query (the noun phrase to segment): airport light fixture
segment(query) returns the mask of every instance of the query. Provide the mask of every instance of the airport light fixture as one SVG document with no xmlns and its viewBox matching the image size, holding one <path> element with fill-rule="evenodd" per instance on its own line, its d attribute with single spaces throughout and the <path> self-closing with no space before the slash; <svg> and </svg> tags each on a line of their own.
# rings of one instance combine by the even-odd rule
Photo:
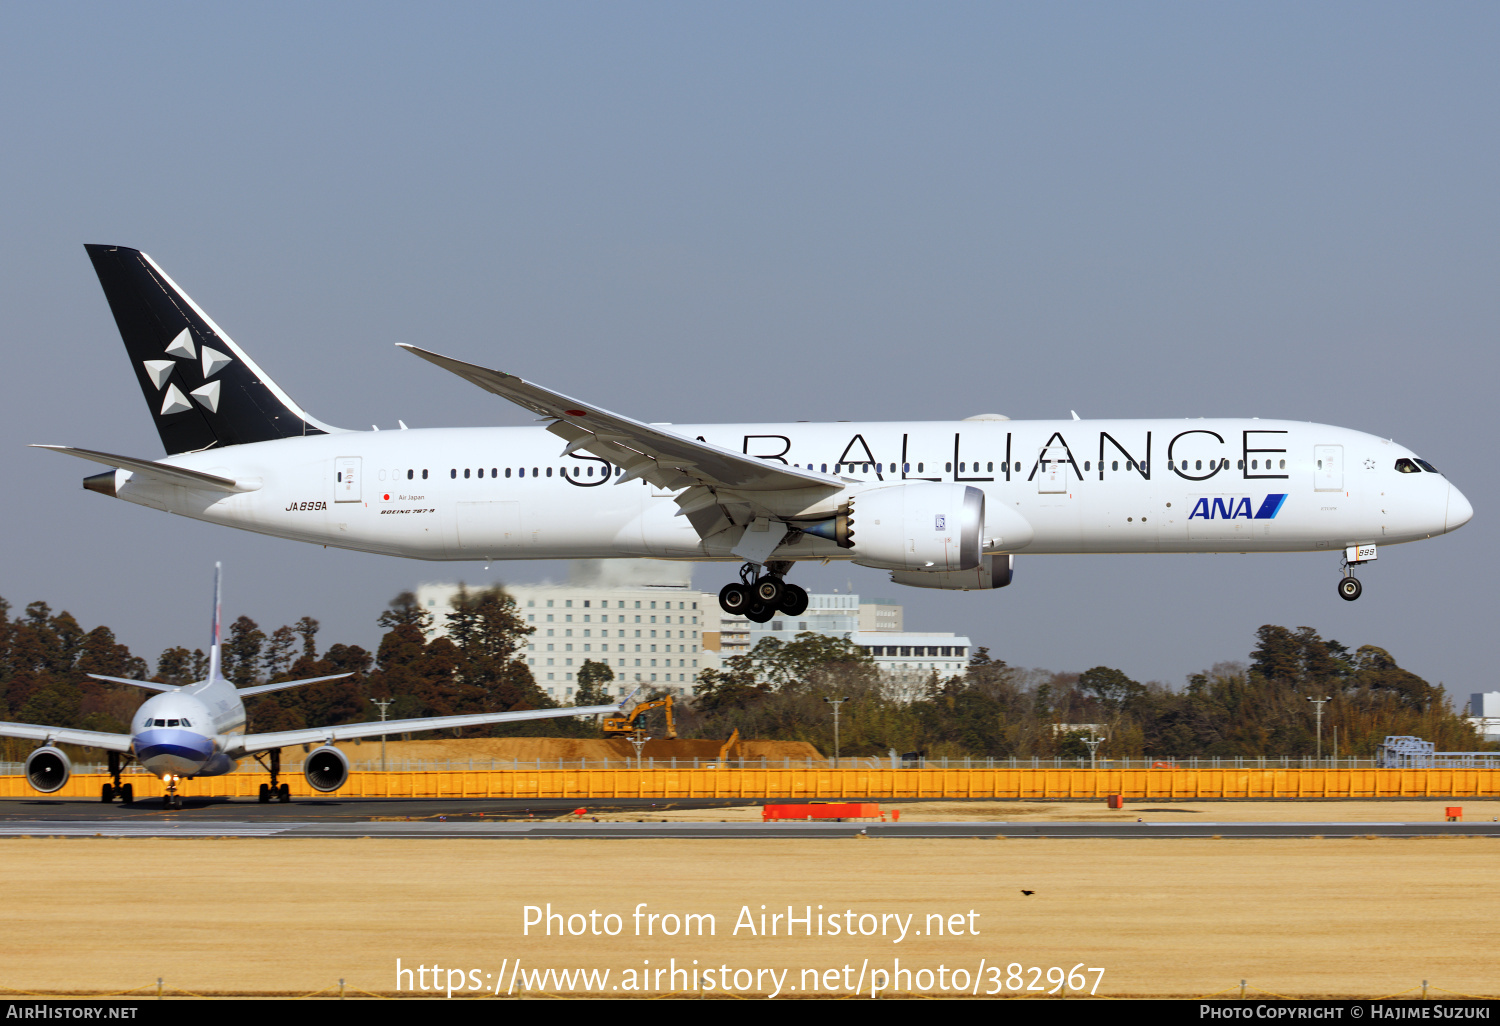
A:
<svg viewBox="0 0 1500 1026">
<path fill-rule="evenodd" d="M 1091 730 L 1089 738 L 1083 739 L 1083 743 L 1090 749 L 1091 769 L 1097 769 L 1097 748 L 1107 739 L 1096 736 Z"/>
<path fill-rule="evenodd" d="M 840 705 L 850 700 L 847 696 L 843 698 L 833 699 L 825 697 L 823 701 L 832 706 L 834 717 L 835 742 L 834 763 L 835 768 L 839 768 L 840 752 Z"/>
<path fill-rule="evenodd" d="M 387 720 L 387 708 L 393 703 L 394 699 L 369 699 L 380 708 L 380 721 L 383 722 Z M 382 771 L 386 771 L 387 767 L 386 760 L 386 735 L 381 734 L 381 767 Z"/>
<path fill-rule="evenodd" d="M 1306 699 L 1315 705 L 1316 713 L 1316 749 L 1318 762 L 1321 762 L 1321 723 L 1323 712 L 1323 705 L 1332 700 L 1326 696 L 1320 699 L 1310 698 Z"/>
</svg>

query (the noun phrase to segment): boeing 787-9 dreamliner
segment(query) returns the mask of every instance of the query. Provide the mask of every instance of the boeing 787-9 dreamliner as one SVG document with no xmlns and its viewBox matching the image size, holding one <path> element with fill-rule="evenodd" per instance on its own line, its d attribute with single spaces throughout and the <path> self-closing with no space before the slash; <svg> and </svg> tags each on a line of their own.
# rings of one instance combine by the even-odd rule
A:
<svg viewBox="0 0 1500 1026">
<path fill-rule="evenodd" d="M 1338 594 L 1351 601 L 1362 591 L 1353 569 L 1376 558 L 1379 547 L 1431 538 L 1462 526 L 1473 515 L 1469 502 L 1434 465 L 1391 439 L 1322 424 L 1253 419 L 1014 421 L 989 413 L 952 422 L 649 424 L 498 371 L 408 345 L 407 351 L 535 414 L 537 426 L 353 432 L 321 423 L 290 398 L 148 255 L 123 247 L 87 246 L 166 450 L 161 459 L 50 445 L 46 447 L 112 467 L 84 480 L 89 490 L 168 512 L 303 542 L 433 561 L 635 557 L 740 563 L 739 574 L 719 593 L 722 608 L 760 622 L 806 608 L 806 592 L 786 579 L 796 561 L 844 560 L 889 571 L 893 582 L 916 587 L 982 591 L 1010 584 L 1016 554 L 1325 551 L 1343 565 Z"/>
</svg>

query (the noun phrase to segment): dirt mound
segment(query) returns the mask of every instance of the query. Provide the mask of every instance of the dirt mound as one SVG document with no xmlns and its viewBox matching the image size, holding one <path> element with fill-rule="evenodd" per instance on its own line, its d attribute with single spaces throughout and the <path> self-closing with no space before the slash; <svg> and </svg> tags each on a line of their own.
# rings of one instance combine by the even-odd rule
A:
<svg viewBox="0 0 1500 1026">
<path fill-rule="evenodd" d="M 769 764 L 791 759 L 794 764 L 807 760 L 818 761 L 825 761 L 823 756 L 810 742 L 764 741 L 756 741 L 752 740 L 739 742 L 740 757 L 748 762 L 763 760 Z"/>
</svg>

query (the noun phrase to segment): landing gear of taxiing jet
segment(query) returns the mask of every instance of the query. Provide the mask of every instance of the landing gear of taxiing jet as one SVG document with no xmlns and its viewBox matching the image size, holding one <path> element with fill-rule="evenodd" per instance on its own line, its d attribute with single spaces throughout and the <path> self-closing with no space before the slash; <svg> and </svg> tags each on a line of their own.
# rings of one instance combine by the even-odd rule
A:
<svg viewBox="0 0 1500 1026">
<path fill-rule="evenodd" d="M 163 778 L 168 791 L 163 795 L 163 808 L 172 809 L 181 809 L 183 805 L 183 796 L 177 793 L 176 788 L 180 778 L 174 774 Z"/>
<path fill-rule="evenodd" d="M 1342 568 L 1343 575 L 1338 585 L 1339 596 L 1346 601 L 1353 601 L 1358 599 L 1362 593 L 1362 585 L 1354 575 L 1354 567 L 1376 560 L 1377 556 L 1376 546 L 1372 544 L 1351 546 L 1346 547 Z"/>
<path fill-rule="evenodd" d="M 768 621 L 779 612 L 789 616 L 797 616 L 806 610 L 809 600 L 806 591 L 799 586 L 785 582 L 784 576 L 791 566 L 791 561 L 775 561 L 764 566 L 765 574 L 760 574 L 760 565 L 748 562 L 740 568 L 741 583 L 726 585 L 719 594 L 721 609 L 732 615 L 742 615 L 753 622 L 762 623 Z"/>
<path fill-rule="evenodd" d="M 108 766 L 112 781 L 103 785 L 101 791 L 101 801 L 108 803 L 118 797 L 123 804 L 133 803 L 133 786 L 129 784 L 120 785 L 120 775 L 122 771 L 121 752 L 108 752 Z"/>
<path fill-rule="evenodd" d="M 257 801 L 264 803 L 274 800 L 287 804 L 290 800 L 290 792 L 289 785 L 285 783 L 278 783 L 280 768 L 280 749 L 271 749 L 266 753 L 257 753 L 253 756 L 267 770 L 271 777 L 270 784 L 260 784 Z M 268 756 L 269 764 L 262 758 L 262 754 Z"/>
</svg>

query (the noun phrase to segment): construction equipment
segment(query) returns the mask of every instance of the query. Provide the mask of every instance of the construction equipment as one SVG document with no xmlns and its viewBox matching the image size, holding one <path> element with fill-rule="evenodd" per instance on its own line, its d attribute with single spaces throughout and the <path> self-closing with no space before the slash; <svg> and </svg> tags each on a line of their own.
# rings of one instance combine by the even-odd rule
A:
<svg viewBox="0 0 1500 1026">
<path fill-rule="evenodd" d="M 665 712 L 665 731 L 662 736 L 666 739 L 672 740 L 677 738 L 672 711 L 673 699 L 668 696 L 658 700 L 641 703 L 635 706 L 627 716 L 604 718 L 602 729 L 605 737 L 623 736 L 635 733 L 642 728 L 639 724 L 640 718 L 649 711 L 660 708 Z"/>
</svg>

